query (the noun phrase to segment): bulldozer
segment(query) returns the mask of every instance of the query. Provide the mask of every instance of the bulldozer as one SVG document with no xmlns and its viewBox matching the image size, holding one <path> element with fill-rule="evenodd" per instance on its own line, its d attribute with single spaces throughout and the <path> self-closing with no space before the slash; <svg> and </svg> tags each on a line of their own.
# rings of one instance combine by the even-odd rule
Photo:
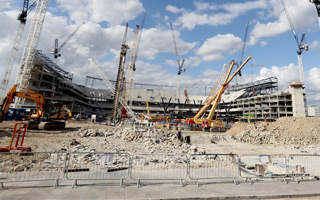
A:
<svg viewBox="0 0 320 200">
<path fill-rule="evenodd" d="M 21 88 L 27 92 L 17 92 L 17 85 L 13 85 L 9 90 L 2 104 L 0 111 L 0 122 L 2 122 L 6 115 L 8 111 L 10 106 L 14 101 L 15 97 L 25 98 L 33 100 L 36 104 L 36 112 L 30 116 L 28 123 L 28 129 L 35 130 L 39 129 L 48 130 L 62 129 L 65 128 L 66 120 L 72 117 L 71 110 L 67 109 L 65 105 L 61 103 L 46 103 L 44 98 L 42 94 L 37 93 L 34 91 L 25 88 Z"/>
</svg>

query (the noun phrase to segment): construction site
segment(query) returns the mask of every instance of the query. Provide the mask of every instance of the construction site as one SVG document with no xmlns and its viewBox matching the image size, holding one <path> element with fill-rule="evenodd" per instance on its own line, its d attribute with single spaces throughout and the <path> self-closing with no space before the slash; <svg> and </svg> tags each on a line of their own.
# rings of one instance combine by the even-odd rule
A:
<svg viewBox="0 0 320 200">
<path fill-rule="evenodd" d="M 73 82 L 74 74 L 67 71 L 65 66 L 59 65 L 57 61 L 61 55 L 60 51 L 85 23 L 81 23 L 59 47 L 57 38 L 51 55 L 47 55 L 37 47 L 50 0 L 37 0 L 33 2 L 24 0 L 22 12 L 18 15 L 19 27 L 8 63 L 1 85 L 0 136 L 0 199 L 18 198 L 32 199 L 171 199 L 246 198 L 286 198 L 319 197 L 320 193 L 312 189 L 305 188 L 319 188 L 320 172 L 320 120 L 319 107 L 308 105 L 301 56 L 309 48 L 304 39 L 304 33 L 299 40 L 284 0 L 280 0 L 298 46 L 299 80 L 292 80 L 283 91 L 279 89 L 278 77 L 274 76 L 240 84 L 234 81 L 252 60 L 251 55 L 244 59 L 243 54 L 239 63 L 233 60 L 223 66 L 215 85 L 206 87 L 200 96 L 189 92 L 197 83 L 183 89 L 180 85 L 180 75 L 185 72 L 184 59 L 180 60 L 172 23 L 170 23 L 173 44 L 178 64 L 178 76 L 177 85 L 144 84 L 133 79 L 136 68 L 137 55 L 146 14 L 141 24 L 135 26 L 132 45 L 127 44 L 128 24 L 127 22 L 121 45 L 117 77 L 110 77 L 96 61 L 90 58 L 89 61 L 100 77 L 85 76 L 87 82 L 83 85 Z M 18 50 L 28 15 L 33 9 L 34 14 L 24 47 L 18 71 L 12 71 Z M 320 1 L 313 0 L 308 2 L 315 5 L 318 16 L 320 17 Z M 70 191 L 80 191 L 78 198 L 73 194 L 67 197 L 59 195 Z M 101 184 L 108 184 L 108 195 L 102 193 Z M 104 89 L 94 87 L 94 82 L 105 83 Z M 11 73 L 15 73 L 15 81 L 13 85 L 9 85 Z M 176 190 L 163 195 L 159 188 L 167 191 Z M 235 193 L 227 192 L 222 188 L 231 188 Z M 242 52 L 245 48 L 247 34 L 246 32 Z M 95 190 L 96 197 L 88 191 Z M 256 188 L 251 191 L 247 191 L 249 187 Z M 126 55 L 129 48 L 131 55 Z M 42 183 L 49 186 L 43 188 Z"/>
</svg>

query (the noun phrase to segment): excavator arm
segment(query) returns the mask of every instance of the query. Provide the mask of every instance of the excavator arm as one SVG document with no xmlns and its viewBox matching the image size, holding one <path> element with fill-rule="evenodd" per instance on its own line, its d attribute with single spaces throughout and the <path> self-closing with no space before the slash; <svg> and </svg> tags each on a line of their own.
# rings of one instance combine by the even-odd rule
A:
<svg viewBox="0 0 320 200">
<path fill-rule="evenodd" d="M 41 113 L 43 113 L 45 102 L 44 97 L 40 94 L 39 94 L 34 91 L 25 88 L 21 88 L 26 91 L 28 92 L 18 92 L 16 91 L 17 85 L 13 85 L 9 90 L 6 97 L 3 102 L 1 109 L 0 120 L 0 122 L 2 122 L 4 117 L 5 117 L 12 102 L 13 103 L 14 102 L 14 98 L 17 97 L 19 97 L 34 100 L 32 101 L 36 102 L 36 111 L 37 109 L 36 118 L 37 118 L 41 117 Z"/>
</svg>

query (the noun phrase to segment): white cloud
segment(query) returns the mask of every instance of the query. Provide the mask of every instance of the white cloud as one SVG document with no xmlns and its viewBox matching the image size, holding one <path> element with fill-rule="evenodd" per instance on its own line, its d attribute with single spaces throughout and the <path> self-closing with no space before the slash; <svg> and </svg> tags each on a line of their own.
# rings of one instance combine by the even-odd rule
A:
<svg viewBox="0 0 320 200">
<path fill-rule="evenodd" d="M 143 31 L 141 38 L 141 42 L 139 48 L 140 49 L 139 53 L 139 57 L 145 58 L 148 59 L 153 59 L 157 57 L 157 54 L 165 52 L 167 53 L 171 53 L 175 55 L 174 45 L 172 37 L 172 33 L 171 30 L 162 30 L 155 28 L 152 28 L 144 30 Z M 174 33 L 176 40 L 179 55 L 182 55 L 187 53 L 190 49 L 194 48 L 197 44 L 196 42 L 191 42 L 193 43 L 186 42 L 181 39 L 180 38 L 180 33 L 176 31 L 174 31 Z"/>
<path fill-rule="evenodd" d="M 260 44 L 261 47 L 263 47 L 267 45 L 268 43 L 265 41 L 261 41 Z"/>
<path fill-rule="evenodd" d="M 190 57 L 185 59 L 184 65 L 183 66 L 187 68 L 188 67 L 196 67 L 200 65 L 202 61 L 200 60 L 202 59 L 196 56 L 192 56 Z M 178 67 L 178 65 L 177 60 L 165 60 L 165 64 L 170 65 L 168 66 Z M 181 62 L 180 60 L 181 63 L 184 58 L 180 58 Z"/>
<path fill-rule="evenodd" d="M 288 20 L 282 5 L 279 1 L 272 0 L 268 3 L 271 4 L 267 7 L 270 7 L 269 12 L 270 16 L 275 17 L 276 20 L 265 23 L 257 22 L 250 34 L 250 44 L 254 44 L 258 42 L 261 38 L 268 37 L 274 37 L 283 33 L 291 30 Z M 297 0 L 286 0 L 286 6 L 289 12 L 290 18 L 291 18 L 296 30 L 303 29 L 312 26 L 317 18 L 316 16 L 316 12 L 314 7 L 311 3 L 307 3 L 303 1 Z M 302 36 L 298 34 L 298 38 Z"/>
<path fill-rule="evenodd" d="M 144 10 L 142 3 L 138 0 L 120 0 L 116 1 L 110 0 L 94 0 L 90 1 L 84 0 L 73 1 L 65 0 L 56 0 L 60 8 L 67 11 L 70 16 L 72 21 L 91 21 L 99 23 L 100 22 L 107 22 L 111 25 L 118 25 L 133 19 L 142 13 Z"/>
<path fill-rule="evenodd" d="M 299 67 L 293 64 L 289 64 L 288 66 L 284 66 L 280 67 L 276 66 L 272 66 L 271 68 L 262 68 L 260 71 L 260 77 L 259 75 L 258 79 L 264 79 L 272 76 L 276 76 L 278 79 L 279 89 L 282 90 L 287 88 L 289 83 L 294 80 L 299 80 Z"/>
<path fill-rule="evenodd" d="M 212 4 L 211 6 L 210 3 L 206 2 L 203 2 L 195 1 L 194 4 L 196 8 L 196 11 L 200 12 L 199 11 L 214 10 L 218 9 L 217 6 Z"/>
<path fill-rule="evenodd" d="M 316 40 L 312 42 L 309 46 L 310 50 L 312 50 L 319 51 L 320 49 L 320 45 L 319 41 Z"/>
<path fill-rule="evenodd" d="M 183 13 L 178 18 L 176 23 L 181 24 L 183 28 L 190 30 L 194 29 L 197 25 L 208 25 L 212 26 L 225 25 L 230 23 L 236 18 L 240 15 L 242 15 L 251 10 L 258 9 L 264 9 L 267 5 L 266 0 L 259 0 L 255 1 L 251 1 L 243 3 L 228 3 L 220 5 L 216 5 L 205 2 L 195 2 L 196 11 L 188 11 L 179 9 L 174 7 L 171 12 L 176 13 Z M 210 12 L 202 13 L 203 11 L 208 10 L 216 11 L 220 8 L 219 12 L 215 12 L 211 13 Z"/>
<path fill-rule="evenodd" d="M 176 7 L 171 5 L 167 5 L 165 9 L 170 12 L 175 14 L 183 12 L 184 10 L 185 9 L 181 8 L 180 9 Z"/>
<path fill-rule="evenodd" d="M 196 25 L 203 25 L 208 24 L 208 15 L 206 14 L 199 14 L 192 12 L 188 13 L 183 14 L 181 17 L 180 16 L 177 20 L 179 24 L 182 24 L 182 27 L 190 30 L 194 29 Z"/>
<path fill-rule="evenodd" d="M 222 54 L 225 53 L 233 53 L 241 49 L 243 43 L 239 37 L 236 37 L 232 34 L 230 34 L 222 35 L 219 34 L 215 36 L 206 40 L 203 44 L 196 52 L 197 55 L 201 56 L 204 61 L 208 61 L 221 60 L 225 58 Z"/>
<path fill-rule="evenodd" d="M 254 1 L 249 1 L 242 3 L 227 3 L 221 6 L 218 7 L 228 11 L 234 15 L 235 17 L 245 13 L 251 10 L 258 9 L 266 8 L 267 6 L 268 5 L 266 0 L 258 0 Z"/>
<path fill-rule="evenodd" d="M 11 7 L 10 2 L 11 4 L 12 0 L 2 0 L 0 4 L 0 10 L 6 9 Z M 21 5 L 22 7 L 22 2 Z"/>
</svg>

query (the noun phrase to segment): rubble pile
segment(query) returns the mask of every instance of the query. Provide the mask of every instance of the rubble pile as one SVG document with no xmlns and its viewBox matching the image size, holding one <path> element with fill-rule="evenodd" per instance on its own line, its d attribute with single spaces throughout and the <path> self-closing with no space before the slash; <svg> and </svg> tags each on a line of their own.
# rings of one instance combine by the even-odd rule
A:
<svg viewBox="0 0 320 200">
<path fill-rule="evenodd" d="M 14 172 L 31 171 L 55 171 L 64 167 L 65 163 L 65 154 L 54 153 L 52 154 L 48 153 L 40 154 L 35 154 L 29 153 L 31 154 L 26 154 L 26 156 L 17 156 L 17 154 L 8 154 L 1 157 L 0 162 L 0 172 Z"/>
<path fill-rule="evenodd" d="M 69 134 L 70 137 L 76 135 L 83 139 L 88 139 L 85 143 L 87 145 L 70 143 L 69 147 L 69 151 L 74 152 L 118 152 L 141 153 L 174 153 L 178 154 L 183 153 L 187 153 L 191 154 L 198 153 L 205 153 L 204 149 L 193 146 L 185 142 L 179 134 L 168 130 L 162 129 L 151 128 L 138 125 L 130 124 L 126 124 L 125 126 L 121 126 L 113 127 L 107 130 L 100 128 L 101 129 L 83 128 L 81 129 L 74 134 Z M 66 146 L 63 148 L 68 148 Z"/>
<path fill-rule="evenodd" d="M 299 145 L 303 146 L 320 143 L 320 139 L 319 135 L 320 131 L 320 118 L 300 118 L 287 117 L 278 119 L 276 122 L 266 122 L 250 123 L 250 124 L 238 122 L 226 133 L 233 135 L 232 138 L 239 141 L 244 142 L 255 144 L 265 144 L 288 145 Z"/>
</svg>

